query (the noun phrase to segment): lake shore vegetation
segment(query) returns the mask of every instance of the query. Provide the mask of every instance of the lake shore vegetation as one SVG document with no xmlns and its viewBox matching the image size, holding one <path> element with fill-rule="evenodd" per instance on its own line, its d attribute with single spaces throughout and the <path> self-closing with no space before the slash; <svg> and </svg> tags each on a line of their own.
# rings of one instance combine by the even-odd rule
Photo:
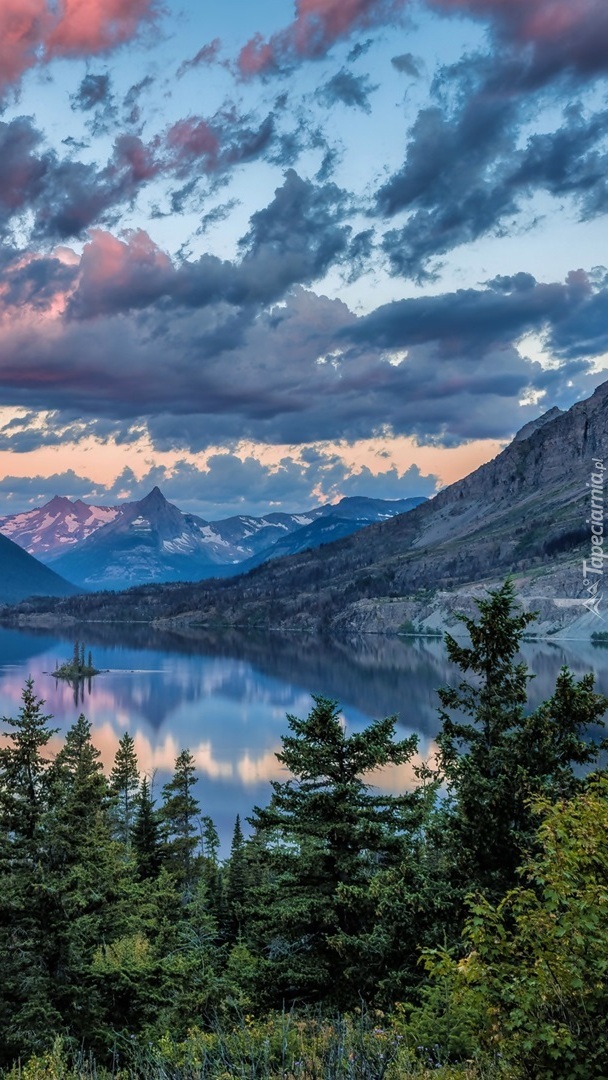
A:
<svg viewBox="0 0 608 1080">
<path fill-rule="evenodd" d="M 54 758 L 49 748 L 56 729 L 29 679 L 17 717 L 5 717 L 0 759 L 0 1074 L 11 1080 L 170 1080 L 370 1080 L 600 1077 L 608 1072 L 608 776 L 602 766 L 606 744 L 602 728 L 608 700 L 596 692 L 591 674 L 578 681 L 563 668 L 550 699 L 529 713 L 526 690 L 531 674 L 517 657 L 530 617 L 520 613 L 509 581 L 479 602 L 477 619 L 464 618 L 469 645 L 447 638 L 448 652 L 463 676 L 458 684 L 439 691 L 440 729 L 436 759 L 416 765 L 416 739 L 396 739 L 396 717 L 376 720 L 360 733 L 348 734 L 336 702 L 316 696 L 307 718 L 289 716 L 279 758 L 286 778 L 273 782 L 268 804 L 253 808 L 246 827 L 237 817 L 229 857 L 220 860 L 217 831 L 195 795 L 196 763 L 186 748 L 176 757 L 174 775 L 154 801 L 148 777 L 141 777 L 132 736 L 122 735 L 109 778 L 105 776 L 86 716 L 80 714 Z M 374 773 L 390 764 L 409 769 L 415 784 L 397 796 L 377 792 Z"/>
</svg>

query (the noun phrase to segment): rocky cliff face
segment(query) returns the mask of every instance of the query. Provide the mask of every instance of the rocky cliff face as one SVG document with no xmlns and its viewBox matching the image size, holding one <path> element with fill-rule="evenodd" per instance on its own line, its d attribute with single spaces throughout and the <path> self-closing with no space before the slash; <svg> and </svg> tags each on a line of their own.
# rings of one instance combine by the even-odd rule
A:
<svg viewBox="0 0 608 1080">
<path fill-rule="evenodd" d="M 453 610 L 470 607 L 479 588 L 496 584 L 513 573 L 527 605 L 541 612 L 539 631 L 588 635 L 603 628 L 602 618 L 587 605 L 591 597 L 583 584 L 582 561 L 591 552 L 590 484 L 596 461 L 605 461 L 608 470 L 608 382 L 589 398 L 563 413 L 556 409 L 525 429 L 500 455 L 425 504 L 390 521 L 373 526 L 324 549 L 285 560 L 207 594 L 197 605 L 199 617 L 249 623 L 262 622 L 313 629 L 321 626 L 342 631 L 392 631 L 411 626 L 438 630 L 451 623 Z M 608 629 L 608 567 L 605 610 Z"/>
</svg>

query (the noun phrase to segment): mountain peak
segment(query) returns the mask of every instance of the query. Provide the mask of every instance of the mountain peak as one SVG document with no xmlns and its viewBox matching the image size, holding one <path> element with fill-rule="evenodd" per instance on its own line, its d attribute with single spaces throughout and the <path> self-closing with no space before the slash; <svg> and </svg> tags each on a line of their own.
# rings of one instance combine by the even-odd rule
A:
<svg viewBox="0 0 608 1080">
<path fill-rule="evenodd" d="M 139 501 L 139 505 L 162 505 L 167 504 L 167 500 L 158 486 L 154 486 L 154 488 L 143 498 Z"/>
<path fill-rule="evenodd" d="M 52 499 L 40 509 L 52 514 L 60 514 L 69 512 L 74 510 L 74 504 L 69 497 L 54 495 Z"/>
<path fill-rule="evenodd" d="M 563 411 L 556 406 L 554 406 L 535 420 L 530 421 L 519 430 L 514 437 L 513 442 L 518 442 L 523 441 L 532 436 L 538 430 L 559 417 L 559 416 L 564 415 Z"/>
</svg>

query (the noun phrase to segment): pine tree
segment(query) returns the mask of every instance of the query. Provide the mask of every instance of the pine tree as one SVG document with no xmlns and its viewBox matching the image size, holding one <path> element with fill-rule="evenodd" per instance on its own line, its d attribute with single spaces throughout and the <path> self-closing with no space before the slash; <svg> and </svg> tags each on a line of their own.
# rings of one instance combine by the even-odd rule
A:
<svg viewBox="0 0 608 1080">
<path fill-rule="evenodd" d="M 63 1019 L 63 1028 L 79 1040 L 92 1037 L 100 1023 L 98 995 L 90 974 L 91 959 L 98 942 L 117 933 L 128 906 L 126 898 L 128 881 L 121 866 L 119 846 L 112 840 L 109 812 L 110 802 L 108 783 L 104 775 L 99 752 L 91 742 L 91 724 L 82 713 L 67 733 L 64 744 L 52 765 L 49 778 L 52 800 L 45 825 L 46 839 L 41 895 L 45 903 L 43 931 L 45 935 L 44 957 L 53 986 L 52 1000 Z"/>
<path fill-rule="evenodd" d="M 126 731 L 121 739 L 115 756 L 113 768 L 110 775 L 110 788 L 116 798 L 115 809 L 115 815 L 117 835 L 129 853 L 131 845 L 136 800 L 139 789 L 139 775 L 137 759 L 133 737 Z"/>
<path fill-rule="evenodd" d="M 218 856 L 220 843 L 218 833 L 214 823 L 210 816 L 204 814 L 199 821 L 201 833 L 201 847 L 202 851 L 201 866 L 201 876 L 206 888 L 209 901 L 209 908 L 216 920 L 221 924 L 225 923 L 224 901 L 225 903 L 223 876 Z"/>
<path fill-rule="evenodd" d="M 227 870 L 226 895 L 226 901 L 228 925 L 228 932 L 231 939 L 238 939 L 241 933 L 247 897 L 247 885 L 248 879 L 245 841 L 239 815 L 237 814 L 234 827 L 229 860 Z"/>
<path fill-rule="evenodd" d="M 56 730 L 47 726 L 53 717 L 42 712 L 44 701 L 35 695 L 33 681 L 30 677 L 22 692 L 22 704 L 17 718 L 3 717 L 1 722 L 14 730 L 8 732 L 9 745 L 0 748 L 0 819 L 4 831 L 31 842 L 45 805 L 46 779 L 48 759 L 41 755 Z"/>
<path fill-rule="evenodd" d="M 161 867 L 160 832 L 158 818 L 151 795 L 147 777 L 144 776 L 139 794 L 136 803 L 132 837 L 132 845 L 137 867 L 138 878 L 144 880 L 157 877 Z"/>
<path fill-rule="evenodd" d="M 361 900 L 378 867 L 397 861 L 416 812 L 417 796 L 373 795 L 369 790 L 368 775 L 379 767 L 408 761 L 416 749 L 416 737 L 394 742 L 395 717 L 374 721 L 365 731 L 347 737 L 335 702 L 317 696 L 308 718 L 287 717 L 292 734 L 283 738 L 283 750 L 277 756 L 295 778 L 272 783 L 273 793 L 269 807 L 256 809 L 249 820 L 255 831 L 252 849 L 259 859 L 252 917 L 258 948 L 268 954 L 267 976 L 276 1004 L 285 999 L 326 997 L 342 1005 L 356 999 L 357 989 L 346 984 L 352 939 L 364 931 L 367 913 Z M 359 905 L 350 904 L 343 893 L 346 888 L 359 888 Z"/>
<path fill-rule="evenodd" d="M 22 693 L 22 704 L 16 719 L 4 717 L 2 721 L 10 729 L 7 733 L 8 743 L 0 749 L 0 971 L 0 1021 L 2 1029 L 0 1064 L 9 1065 L 15 1056 L 42 1049 L 48 1031 L 56 1029 L 61 1020 L 52 1002 L 53 988 L 45 958 L 46 935 L 44 898 L 42 894 L 43 876 L 40 859 L 45 837 L 45 818 L 49 805 L 48 760 L 43 753 L 55 729 L 48 727 L 52 716 L 42 713 L 44 701 L 35 695 L 32 679 L 28 679 Z"/>
<path fill-rule="evenodd" d="M 194 856 L 199 843 L 197 835 L 200 806 L 193 793 L 197 780 L 195 770 L 194 759 L 188 750 L 184 748 L 176 759 L 173 779 L 162 788 L 163 803 L 160 812 L 161 832 L 164 842 L 163 846 L 168 862 L 180 884 L 186 898 L 191 896 L 195 872 Z"/>
<path fill-rule="evenodd" d="M 478 889 L 497 899 L 516 883 L 516 871 L 535 834 L 538 822 L 529 802 L 534 795 L 551 793 L 554 798 L 578 787 L 572 767 L 596 761 L 602 745 L 588 740 L 588 727 L 600 723 L 608 700 L 593 691 L 593 676 L 588 676 L 578 685 L 566 670 L 560 675 L 554 696 L 531 715 L 526 712 L 528 683 L 531 677 L 524 662 L 516 660 L 524 630 L 536 616 L 518 610 L 511 581 L 478 602 L 479 618 L 460 617 L 470 636 L 470 645 L 462 646 L 450 635 L 445 635 L 449 657 L 464 673 L 472 672 L 475 681 L 462 680 L 457 687 L 440 689 L 442 729 L 438 737 L 440 770 L 445 778 L 452 801 L 441 818 L 441 831 L 450 848 L 456 883 L 462 894 Z M 453 718 L 456 711 L 466 714 L 466 722 Z"/>
</svg>

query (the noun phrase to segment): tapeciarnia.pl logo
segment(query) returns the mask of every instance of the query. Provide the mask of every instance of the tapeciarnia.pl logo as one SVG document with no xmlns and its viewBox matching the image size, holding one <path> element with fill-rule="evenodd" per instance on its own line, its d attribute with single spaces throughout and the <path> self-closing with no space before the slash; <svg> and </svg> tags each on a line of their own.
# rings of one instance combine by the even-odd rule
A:
<svg viewBox="0 0 608 1080">
<path fill-rule="evenodd" d="M 605 467 L 603 459 L 592 459 L 593 471 L 587 486 L 590 490 L 590 517 L 585 521 L 590 527 L 590 537 L 591 545 L 588 557 L 583 559 L 582 567 L 583 577 L 583 585 L 589 595 L 582 600 L 583 605 L 598 618 L 603 618 L 599 608 L 602 595 L 604 568 L 604 559 L 608 556 L 604 551 L 604 481 Z"/>
</svg>

